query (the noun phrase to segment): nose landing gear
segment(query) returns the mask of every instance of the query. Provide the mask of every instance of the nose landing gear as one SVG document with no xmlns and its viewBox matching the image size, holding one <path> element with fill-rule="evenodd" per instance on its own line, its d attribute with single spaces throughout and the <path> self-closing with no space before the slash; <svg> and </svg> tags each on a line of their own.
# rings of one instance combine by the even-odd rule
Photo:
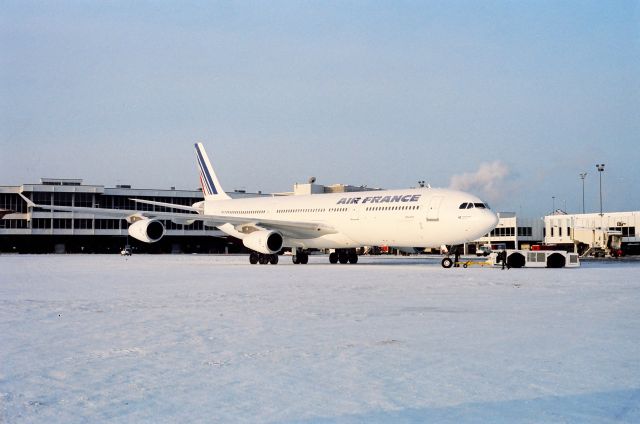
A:
<svg viewBox="0 0 640 424">
<path fill-rule="evenodd" d="M 453 261 L 451 258 L 447 257 L 446 257 L 442 259 L 441 263 L 443 268 L 451 268 L 453 265 Z"/>
<path fill-rule="evenodd" d="M 451 246 L 451 248 L 446 250 L 448 255 L 442 259 L 441 264 L 443 268 L 451 268 L 452 266 L 459 267 L 459 257 L 463 250 L 461 244 L 456 246 Z M 453 253 L 454 259 L 452 260 L 449 256 L 450 253 Z"/>
</svg>

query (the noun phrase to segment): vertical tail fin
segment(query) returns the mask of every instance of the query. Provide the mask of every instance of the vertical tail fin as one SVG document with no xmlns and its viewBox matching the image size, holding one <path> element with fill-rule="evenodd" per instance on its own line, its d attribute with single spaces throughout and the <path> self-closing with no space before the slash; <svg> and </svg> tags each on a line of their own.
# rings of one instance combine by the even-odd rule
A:
<svg viewBox="0 0 640 424">
<path fill-rule="evenodd" d="M 202 143 L 196 143 L 195 146 L 197 160 L 200 173 L 200 180 L 205 200 L 221 200 L 230 199 L 221 186 L 210 162 Z"/>
</svg>

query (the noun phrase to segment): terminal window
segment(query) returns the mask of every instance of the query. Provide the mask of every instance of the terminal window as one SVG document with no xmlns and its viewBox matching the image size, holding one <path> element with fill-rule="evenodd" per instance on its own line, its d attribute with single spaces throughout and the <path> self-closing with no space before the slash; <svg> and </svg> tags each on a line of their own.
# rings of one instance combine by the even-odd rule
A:
<svg viewBox="0 0 640 424">
<path fill-rule="evenodd" d="M 619 231 L 621 232 L 623 237 L 635 237 L 635 227 L 609 227 L 610 232 L 611 231 Z"/>
<path fill-rule="evenodd" d="M 0 229 L 18 229 L 27 228 L 27 221 L 22 219 L 0 219 Z"/>
<path fill-rule="evenodd" d="M 51 227 L 51 219 L 47 218 L 35 218 L 31 220 L 31 228 L 34 229 L 50 229 Z"/>
<path fill-rule="evenodd" d="M 137 204 L 125 197 L 121 197 L 113 197 L 113 209 L 136 210 L 151 210 L 151 206 L 143 204 Z"/>
<path fill-rule="evenodd" d="M 54 193 L 53 200 L 55 205 L 66 206 L 71 206 L 72 204 L 73 193 Z"/>
<path fill-rule="evenodd" d="M 25 213 L 25 203 L 17 194 L 13 193 L 7 193 L 5 194 L 0 194 L 0 209 L 5 209 L 14 211 L 20 213 Z"/>
<path fill-rule="evenodd" d="M 72 220 L 70 219 L 59 219 L 55 218 L 54 220 L 53 218 L 53 228 L 58 229 L 71 229 Z"/>
<path fill-rule="evenodd" d="M 93 194 L 91 193 L 76 193 L 75 196 L 74 201 L 74 205 L 80 207 L 93 207 Z"/>
<path fill-rule="evenodd" d="M 491 231 L 491 236 L 496 237 L 503 237 L 514 236 L 515 234 L 515 228 L 513 227 L 499 227 Z"/>
<path fill-rule="evenodd" d="M 46 205 L 51 204 L 51 193 L 45 192 L 34 192 L 33 195 L 33 199 L 32 201 L 37 204 L 42 204 Z"/>
<path fill-rule="evenodd" d="M 95 228 L 98 229 L 119 229 L 120 220 L 114 219 L 96 219 L 95 222 Z"/>
<path fill-rule="evenodd" d="M 92 229 L 93 227 L 93 220 L 91 219 L 74 219 L 74 229 Z"/>
<path fill-rule="evenodd" d="M 531 237 L 532 235 L 532 227 L 518 227 L 518 236 L 523 237 Z"/>
<path fill-rule="evenodd" d="M 168 221 L 164 221 L 165 228 L 168 230 L 181 230 L 183 226 L 184 225 L 174 223 L 172 220 L 166 220 Z"/>
</svg>

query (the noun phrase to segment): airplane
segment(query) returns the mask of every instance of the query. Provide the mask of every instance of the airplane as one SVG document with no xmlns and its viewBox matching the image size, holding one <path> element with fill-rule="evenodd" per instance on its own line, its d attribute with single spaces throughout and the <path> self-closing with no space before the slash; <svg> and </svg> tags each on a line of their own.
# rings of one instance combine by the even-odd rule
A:
<svg viewBox="0 0 640 424">
<path fill-rule="evenodd" d="M 423 187 L 408 189 L 232 199 L 223 189 L 202 143 L 196 143 L 195 148 L 200 180 L 204 199 L 190 206 L 138 199 L 130 199 L 138 203 L 171 209 L 177 212 L 130 210 L 36 204 L 21 194 L 29 207 L 47 210 L 78 212 L 124 219 L 129 223 L 128 232 L 130 236 L 147 243 L 157 242 L 165 235 L 166 229 L 161 220 L 172 220 L 176 223 L 188 225 L 198 220 L 209 226 L 218 228 L 228 235 L 242 240 L 244 246 L 251 250 L 249 258 L 251 264 L 278 264 L 278 252 L 285 248 L 292 248 L 294 264 L 307 264 L 309 249 L 333 249 L 329 256 L 330 263 L 358 263 L 356 248 L 367 246 L 403 246 L 436 248 L 448 245 L 457 245 L 474 240 L 490 232 L 498 224 L 498 217 L 487 204 L 474 195 L 456 190 Z M 451 267 L 451 260 L 446 256 L 441 265 Z"/>
</svg>

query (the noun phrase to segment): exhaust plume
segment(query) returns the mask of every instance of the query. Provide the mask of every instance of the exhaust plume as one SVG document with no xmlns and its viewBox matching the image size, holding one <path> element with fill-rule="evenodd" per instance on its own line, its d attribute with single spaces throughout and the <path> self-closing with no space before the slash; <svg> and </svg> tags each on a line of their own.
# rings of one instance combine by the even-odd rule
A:
<svg viewBox="0 0 640 424">
<path fill-rule="evenodd" d="M 510 173 L 509 167 L 500 161 L 495 161 L 490 163 L 481 163 L 478 169 L 475 173 L 465 173 L 452 176 L 450 182 L 450 188 L 458 190 L 467 191 L 479 194 L 490 201 L 496 201 L 503 197 L 508 189 L 506 179 Z"/>
</svg>

